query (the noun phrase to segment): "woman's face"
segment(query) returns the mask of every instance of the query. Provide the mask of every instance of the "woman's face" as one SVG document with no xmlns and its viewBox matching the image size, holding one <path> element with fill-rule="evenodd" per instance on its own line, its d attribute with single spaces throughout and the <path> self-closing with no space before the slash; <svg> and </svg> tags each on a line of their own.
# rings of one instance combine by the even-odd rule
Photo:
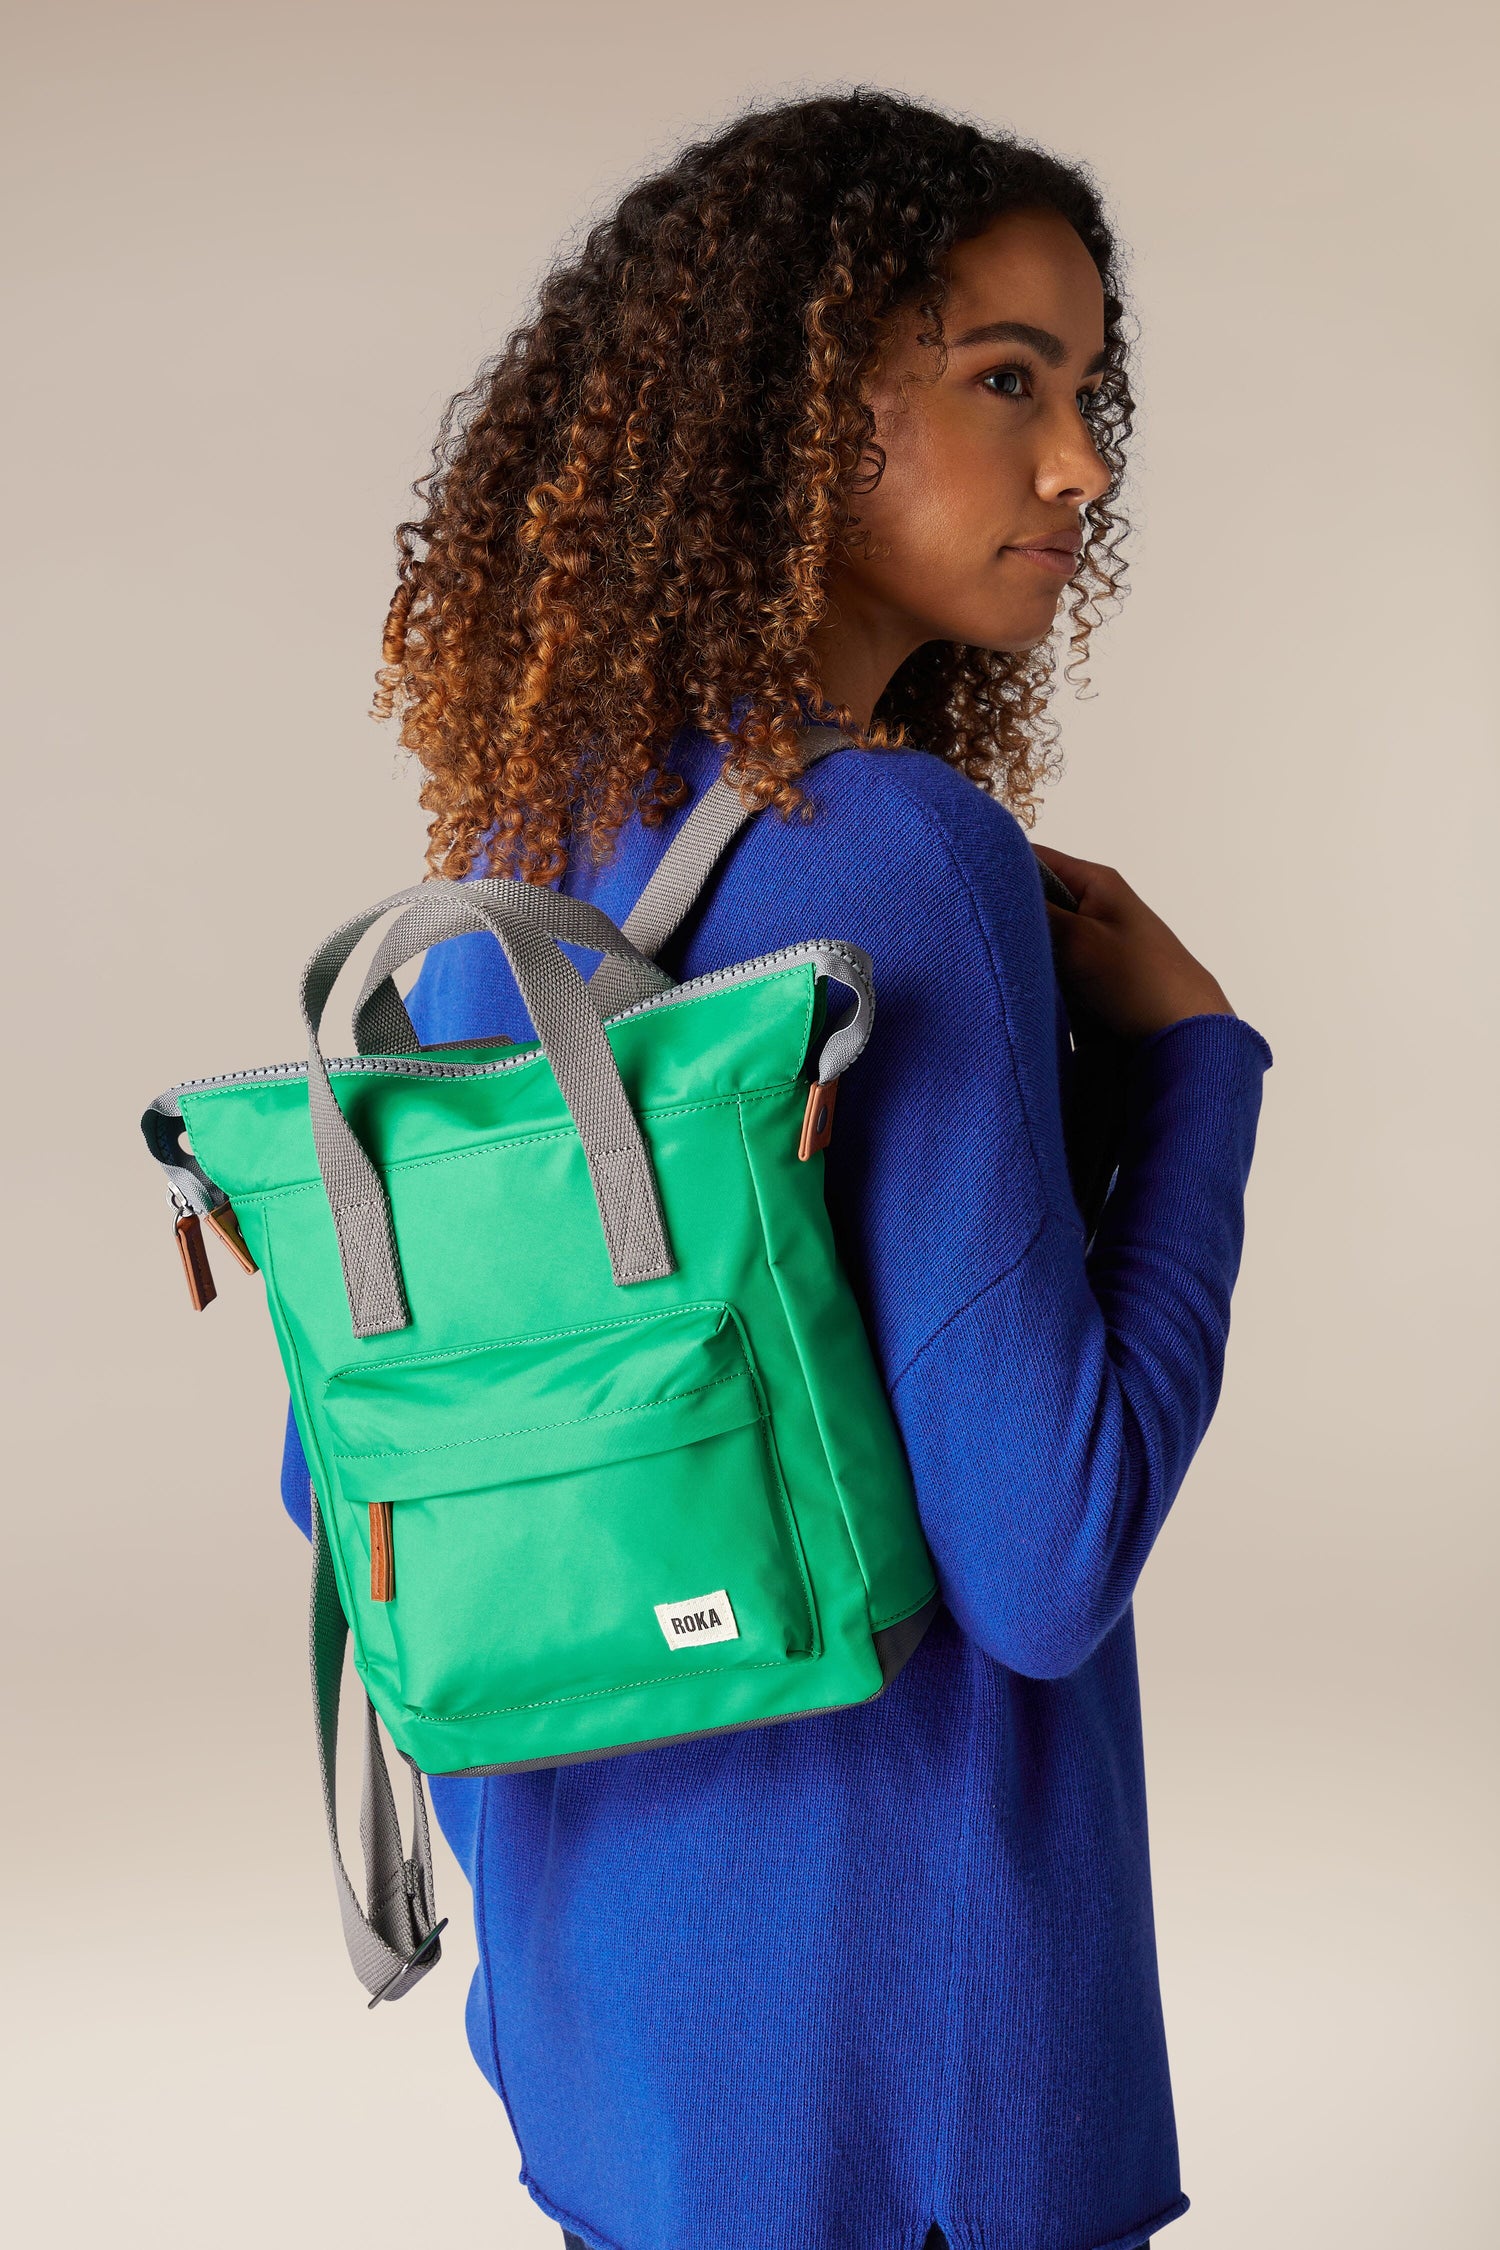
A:
<svg viewBox="0 0 1500 2250">
<path fill-rule="evenodd" d="M 855 504 L 862 538 L 833 578 L 831 627 L 834 640 L 876 641 L 895 663 L 929 640 L 955 641 L 998 651 L 1024 650 L 1046 638 L 1080 553 L 1082 508 L 1107 490 L 1109 475 L 1092 441 L 1085 407 L 1102 376 L 1105 307 L 1099 274 L 1078 234 L 1056 213 L 1039 210 L 1006 214 L 953 251 L 944 317 L 947 365 L 937 374 L 935 351 L 918 342 L 919 315 L 902 316 L 868 394 L 886 464 L 878 485 Z"/>
</svg>

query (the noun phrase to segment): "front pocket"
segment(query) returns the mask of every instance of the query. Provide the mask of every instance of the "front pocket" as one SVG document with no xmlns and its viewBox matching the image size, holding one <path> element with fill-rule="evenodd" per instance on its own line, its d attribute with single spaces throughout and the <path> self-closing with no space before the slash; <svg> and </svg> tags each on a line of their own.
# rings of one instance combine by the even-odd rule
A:
<svg viewBox="0 0 1500 2250">
<path fill-rule="evenodd" d="M 323 1396 L 340 1496 L 350 1509 L 390 1506 L 394 1598 L 387 1604 L 405 1703 L 427 1717 L 461 1717 L 598 1694 L 700 1671 L 782 1663 L 815 1653 L 815 1627 L 802 1561 L 754 1368 L 734 1312 L 721 1303 L 420 1358 L 358 1365 L 330 1376 Z"/>
</svg>

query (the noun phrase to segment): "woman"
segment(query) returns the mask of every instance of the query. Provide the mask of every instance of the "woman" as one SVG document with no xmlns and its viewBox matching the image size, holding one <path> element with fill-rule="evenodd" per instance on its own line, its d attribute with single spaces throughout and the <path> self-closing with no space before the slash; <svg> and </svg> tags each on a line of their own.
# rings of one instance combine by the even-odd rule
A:
<svg viewBox="0 0 1500 2250">
<path fill-rule="evenodd" d="M 933 2229 L 962 2250 L 1129 2250 L 1183 2210 L 1156 1982 L 1130 1594 L 1216 1399 L 1265 1052 L 1214 981 L 1115 873 L 1047 851 L 1079 910 L 1048 909 L 1024 829 L 1049 761 L 1049 639 L 1066 596 L 1075 660 L 1120 575 L 1115 497 L 1130 414 L 1115 246 L 1087 178 L 1043 155 L 882 94 L 856 93 L 752 114 L 639 187 L 543 285 L 539 311 L 449 417 L 420 523 L 405 526 L 380 695 L 425 767 L 434 869 L 560 882 L 622 921 L 689 806 L 727 765 L 762 813 L 729 856 L 667 964 L 690 976 L 817 934 L 853 940 L 874 956 L 880 1007 L 870 1049 L 843 1091 L 826 1177 L 831 1216 L 905 1443 L 946 1606 L 888 1693 L 863 1708 L 532 1775 L 436 1783 L 437 1809 L 472 1878 L 482 1958 L 469 2009 L 473 2050 L 510 2110 L 532 2195 L 574 2237 L 607 2250 L 917 2250 Z M 1068 1178 L 1051 915 L 1060 986 L 1077 1019 L 1117 1040 L 1126 1059 L 1115 1185 L 1090 1241 Z M 424 1042 L 530 1030 L 497 946 L 476 937 L 434 951 L 412 1003 Z M 857 736 L 800 776 L 809 717 Z"/>
</svg>

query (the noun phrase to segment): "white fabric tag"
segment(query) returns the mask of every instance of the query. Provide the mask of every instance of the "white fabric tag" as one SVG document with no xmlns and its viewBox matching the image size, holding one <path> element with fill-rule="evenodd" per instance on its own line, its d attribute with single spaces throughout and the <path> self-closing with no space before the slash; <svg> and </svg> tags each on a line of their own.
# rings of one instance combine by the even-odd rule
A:
<svg viewBox="0 0 1500 2250">
<path fill-rule="evenodd" d="M 666 1640 L 675 1649 L 731 1640 L 740 1636 L 726 1590 L 721 1590 L 687 1600 L 655 1605 L 655 1613 Z"/>
</svg>

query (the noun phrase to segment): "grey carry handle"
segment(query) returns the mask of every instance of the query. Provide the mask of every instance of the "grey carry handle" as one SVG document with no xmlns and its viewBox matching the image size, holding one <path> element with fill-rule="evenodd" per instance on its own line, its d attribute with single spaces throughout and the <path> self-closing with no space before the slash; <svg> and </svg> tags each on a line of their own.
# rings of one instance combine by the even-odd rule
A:
<svg viewBox="0 0 1500 2250">
<path fill-rule="evenodd" d="M 655 961 L 696 902 L 707 880 L 732 842 L 763 808 L 744 804 L 737 787 L 720 775 L 704 792 L 677 831 L 621 928 L 638 953 Z M 606 955 L 588 979 L 588 989 L 603 1015 L 612 1014 L 635 998 L 625 963 Z M 824 726 L 801 729 L 805 769 L 836 750 L 854 746 L 850 735 Z"/>
<path fill-rule="evenodd" d="M 436 1919 L 430 1830 L 421 1774 L 412 1765 L 413 1835 L 411 1856 L 407 1858 L 375 1711 L 366 1696 L 360 1833 L 366 1874 L 366 1901 L 362 1904 L 348 1873 L 340 1846 L 336 1794 L 337 1732 L 348 1625 L 340 1603 L 326 1530 L 315 1493 L 311 1500 L 312 1567 L 310 1658 L 321 1786 L 335 1884 L 345 1940 L 352 1965 L 375 2005 L 403 1997 L 441 1958 L 440 1933 L 447 1923 Z"/>
<path fill-rule="evenodd" d="M 420 905 L 401 917 L 383 936 L 354 1006 L 353 1024 L 356 1054 L 415 1054 L 424 1051 L 394 980 L 394 972 L 424 947 L 413 942 L 413 932 L 422 926 L 411 917 L 421 912 Z M 602 916 L 598 917 L 614 948 L 604 954 L 619 970 L 620 1005 L 628 1005 L 663 988 L 672 981 L 647 960 L 626 934 Z M 485 879 L 463 884 L 464 895 L 484 894 Z M 576 940 L 600 951 L 598 929 L 592 938 Z M 453 1044 L 480 1045 L 496 1043 L 482 1038 Z M 428 884 L 418 892 L 419 899 L 436 887 Z M 571 936 L 565 929 L 554 934 Z"/>
<path fill-rule="evenodd" d="M 488 930 L 499 939 L 584 1147 L 615 1283 L 620 1286 L 673 1271 L 653 1170 L 601 1022 L 578 973 L 555 941 L 560 937 L 612 954 L 625 952 L 658 990 L 669 984 L 598 910 L 560 893 L 501 877 L 462 884 L 434 881 L 394 895 L 342 924 L 314 954 L 301 975 L 301 1005 L 308 1036 L 308 1089 L 315 1150 L 335 1225 L 354 1333 L 361 1338 L 396 1331 L 410 1323 L 386 1191 L 375 1166 L 346 1121 L 334 1096 L 317 1035 L 336 978 L 361 937 L 386 912 L 406 906 L 404 945 L 410 954 L 463 931 Z"/>
</svg>

